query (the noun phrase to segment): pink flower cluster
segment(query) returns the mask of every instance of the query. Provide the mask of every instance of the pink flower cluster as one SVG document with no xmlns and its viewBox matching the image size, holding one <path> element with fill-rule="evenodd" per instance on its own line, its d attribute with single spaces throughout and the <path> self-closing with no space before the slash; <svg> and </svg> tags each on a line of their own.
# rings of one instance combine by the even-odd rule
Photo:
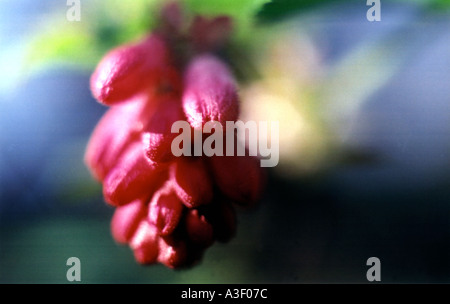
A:
<svg viewBox="0 0 450 304">
<path fill-rule="evenodd" d="M 213 19 L 197 16 L 187 25 L 178 5 L 170 4 L 162 9 L 160 26 L 152 33 L 139 42 L 124 45 L 112 50 L 101 60 L 91 78 L 91 89 L 95 98 L 101 103 L 110 107 L 96 127 L 87 146 L 85 161 L 95 178 L 102 183 L 105 201 L 116 208 L 111 224 L 112 234 L 117 243 L 126 244 L 133 250 L 135 258 L 141 264 L 161 263 L 171 268 L 188 266 L 201 259 L 203 252 L 215 241 L 226 242 L 234 235 L 236 227 L 234 203 L 248 205 L 256 202 L 260 197 L 264 182 L 264 175 L 259 166 L 259 159 L 251 156 L 187 156 L 175 157 L 171 152 L 172 140 L 178 135 L 171 132 L 172 123 L 181 120 L 188 121 L 192 129 L 199 130 L 207 121 L 217 121 L 225 125 L 225 121 L 237 121 L 239 113 L 239 100 L 236 82 L 227 64 L 216 55 L 225 44 L 231 31 L 231 19 L 221 16 Z"/>
</svg>

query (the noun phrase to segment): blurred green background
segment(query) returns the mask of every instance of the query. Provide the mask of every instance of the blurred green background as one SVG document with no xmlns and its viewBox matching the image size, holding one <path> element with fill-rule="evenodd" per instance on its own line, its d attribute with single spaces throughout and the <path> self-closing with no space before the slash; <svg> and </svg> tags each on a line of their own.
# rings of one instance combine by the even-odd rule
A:
<svg viewBox="0 0 450 304">
<path fill-rule="evenodd" d="M 232 13 L 238 26 L 229 59 L 245 81 L 241 89 L 243 118 L 280 121 L 280 165 L 269 170 L 269 183 L 260 205 L 252 210 L 239 210 L 237 236 L 227 244 L 214 244 L 206 253 L 202 262 L 193 269 L 174 271 L 159 265 L 144 267 L 137 264 L 129 248 L 116 245 L 111 237 L 109 227 L 113 209 L 104 203 L 100 185 L 93 180 L 83 162 L 83 153 L 91 132 L 106 108 L 96 103 L 89 92 L 89 76 L 98 61 L 107 50 L 119 44 L 139 37 L 154 26 L 156 1 L 81 1 L 81 22 L 68 22 L 66 1 L 21 1 L 5 0 L 0 3 L 0 195 L 0 283 L 66 283 L 67 259 L 73 256 L 81 260 L 81 283 L 366 283 L 367 259 L 374 256 L 381 260 L 381 281 L 388 283 L 450 283 L 450 31 L 449 1 L 382 1 L 381 22 L 368 22 L 366 1 L 306 1 L 282 0 L 214 1 L 186 0 L 189 13 Z"/>
</svg>

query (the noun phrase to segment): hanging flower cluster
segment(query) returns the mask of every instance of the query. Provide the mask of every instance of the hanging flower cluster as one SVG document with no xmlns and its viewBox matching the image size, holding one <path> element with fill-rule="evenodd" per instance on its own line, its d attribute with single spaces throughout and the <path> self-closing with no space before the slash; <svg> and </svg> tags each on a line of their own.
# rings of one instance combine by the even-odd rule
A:
<svg viewBox="0 0 450 304">
<path fill-rule="evenodd" d="M 234 203 L 245 205 L 255 203 L 260 197 L 263 186 L 264 175 L 255 156 L 244 156 L 174 156 L 171 150 L 172 141 L 178 134 L 170 132 L 173 123 L 181 120 L 189 122 L 192 130 L 201 130 L 205 123 L 215 120 L 225 126 L 225 121 L 237 121 L 239 113 L 239 100 L 236 82 L 227 64 L 217 55 L 225 45 L 232 29 L 230 17 L 222 16 L 210 19 L 200 16 L 192 18 L 188 23 L 177 4 L 169 4 L 161 9 L 160 27 L 139 42 L 124 45 L 110 51 L 100 62 L 91 77 L 91 89 L 95 98 L 101 103 L 110 107 L 96 127 L 87 146 L 85 161 L 94 176 L 102 183 L 105 201 L 116 208 L 111 223 L 112 235 L 119 244 L 128 244 L 133 251 L 135 258 L 141 264 L 161 263 L 171 268 L 188 266 L 201 259 L 203 252 L 215 241 L 226 242 L 234 235 L 236 227 Z"/>
</svg>

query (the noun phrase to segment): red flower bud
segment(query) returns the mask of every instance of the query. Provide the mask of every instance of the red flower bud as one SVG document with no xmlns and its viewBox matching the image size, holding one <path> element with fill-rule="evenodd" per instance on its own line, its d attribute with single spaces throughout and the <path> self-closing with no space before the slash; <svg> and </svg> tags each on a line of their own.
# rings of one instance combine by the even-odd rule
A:
<svg viewBox="0 0 450 304">
<path fill-rule="evenodd" d="M 233 76 L 225 64 L 213 55 L 199 55 L 190 63 L 185 74 L 185 89 L 182 99 L 184 111 L 191 126 L 196 129 L 202 129 L 204 124 L 209 121 L 219 121 L 225 129 L 225 121 L 236 121 L 239 113 L 239 108 L 237 90 Z"/>
<path fill-rule="evenodd" d="M 130 248 L 133 250 L 136 261 L 142 264 L 151 264 L 156 262 L 158 257 L 159 251 L 159 239 L 156 228 L 145 220 L 142 220 L 139 225 L 130 243 Z"/>
<path fill-rule="evenodd" d="M 214 234 L 212 225 L 207 221 L 204 215 L 200 215 L 197 209 L 192 209 L 187 212 L 185 220 L 186 230 L 189 238 L 193 243 L 201 245 L 206 248 L 212 244 L 214 240 Z"/>
<path fill-rule="evenodd" d="M 159 237 L 159 254 L 157 260 L 161 263 L 165 265 L 170 268 L 177 268 L 183 266 L 187 260 L 188 256 L 186 242 L 182 241 L 183 240 L 178 240 L 171 236 L 165 237 Z"/>
<path fill-rule="evenodd" d="M 133 236 L 141 221 L 141 220 L 145 218 L 147 213 L 147 207 L 142 200 L 136 200 L 132 202 L 123 206 L 118 207 L 115 211 L 111 223 L 111 228 L 112 234 L 114 238 L 118 243 L 125 244 L 129 242 Z"/>
<path fill-rule="evenodd" d="M 164 186 L 155 193 L 149 206 L 148 213 L 148 218 L 150 222 L 158 228 L 159 234 L 165 236 L 171 234 L 177 226 L 182 214 L 183 206 L 180 200 L 175 193 L 171 187 L 170 183 L 166 183 Z"/>
<path fill-rule="evenodd" d="M 211 53 L 219 54 L 231 33 L 231 19 L 225 16 L 209 19 L 199 16 L 189 25 L 178 3 L 173 2 L 165 5 L 160 13 L 155 33 L 138 43 L 124 45 L 109 52 L 98 65 L 90 80 L 91 89 L 94 96 L 100 103 L 111 106 L 94 130 L 85 153 L 85 161 L 95 177 L 103 184 L 103 194 L 106 201 L 117 208 L 111 222 L 111 233 L 117 243 L 128 244 L 133 251 L 136 261 L 142 264 L 161 263 L 171 268 L 190 266 L 201 258 L 204 250 L 215 241 L 225 242 L 235 235 L 236 229 L 236 217 L 232 203 L 250 204 L 260 197 L 263 181 L 263 177 L 257 157 L 241 156 L 211 156 L 208 149 L 203 157 L 197 157 L 199 148 L 221 149 L 219 141 L 212 147 L 212 138 L 202 138 L 199 133 L 207 122 L 213 121 L 222 124 L 223 135 L 224 142 L 232 131 L 226 129 L 226 122 L 238 120 L 239 102 L 235 80 L 227 64 Z M 190 122 L 188 128 L 191 132 L 191 143 L 183 141 L 183 151 L 195 152 L 192 157 L 186 155 L 176 158 L 171 151 L 173 140 L 180 135 L 172 132 L 173 123 L 181 120 Z M 228 155 L 226 146 L 222 153 Z"/>
<path fill-rule="evenodd" d="M 150 198 L 155 190 L 160 185 L 160 181 L 164 181 L 167 177 L 166 168 L 150 161 L 144 154 L 143 148 L 141 142 L 136 142 L 130 146 L 116 165 L 110 172 L 103 182 L 103 192 L 105 200 L 112 205 L 117 206 L 126 204 L 136 199 L 144 197 Z"/>
<path fill-rule="evenodd" d="M 255 203 L 260 199 L 265 181 L 264 175 L 260 165 L 259 158 L 247 155 L 241 156 L 233 155 L 235 156 L 214 156 L 210 158 L 210 162 L 215 180 L 220 190 L 228 197 L 237 203 L 244 204 L 251 204 Z"/>
<path fill-rule="evenodd" d="M 173 185 L 174 189 L 178 196 L 185 205 L 190 208 L 194 208 L 200 205 L 208 203 L 211 201 L 213 194 L 213 188 L 211 179 L 204 159 L 197 157 L 180 157 L 176 162 L 172 164 L 169 170 L 170 179 Z"/>
<path fill-rule="evenodd" d="M 91 90 L 95 98 L 100 102 L 106 105 L 112 105 L 126 100 L 148 87 L 150 88 L 158 83 L 169 65 L 168 49 L 164 41 L 158 35 L 151 35 L 144 40 L 138 43 L 124 45 L 110 51 L 101 61 L 92 75 L 90 80 Z"/>
<path fill-rule="evenodd" d="M 178 134 L 170 132 L 174 122 L 181 120 L 185 120 L 185 116 L 182 109 L 179 101 L 176 96 L 172 94 L 165 95 L 167 96 L 162 96 L 156 111 L 157 114 L 152 117 L 144 127 L 145 134 L 143 132 L 142 139 L 146 155 L 151 160 L 157 162 L 166 162 L 172 159 L 173 155 L 171 151 L 171 145 L 173 140 Z"/>
<path fill-rule="evenodd" d="M 133 141 L 139 140 L 143 126 L 152 116 L 154 112 L 154 104 L 157 102 L 149 102 L 148 97 L 143 96 L 132 102 L 116 106 L 108 110 L 97 125 L 88 144 L 85 155 L 85 161 L 95 177 L 101 182 L 109 172 L 111 168 L 115 166 L 119 158 L 129 145 Z"/>
</svg>

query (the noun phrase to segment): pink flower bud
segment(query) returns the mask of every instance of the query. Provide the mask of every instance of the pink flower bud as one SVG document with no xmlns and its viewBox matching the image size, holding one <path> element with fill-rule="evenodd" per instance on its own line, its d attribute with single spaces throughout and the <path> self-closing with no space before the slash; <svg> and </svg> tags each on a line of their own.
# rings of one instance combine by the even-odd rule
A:
<svg viewBox="0 0 450 304">
<path fill-rule="evenodd" d="M 133 237 L 130 242 L 130 248 L 133 250 L 136 261 L 142 264 L 151 264 L 157 262 L 159 251 L 159 239 L 156 228 L 150 224 L 146 220 L 142 220 L 139 225 Z"/>
<path fill-rule="evenodd" d="M 184 265 L 187 260 L 188 256 L 187 250 L 187 246 L 185 241 L 175 239 L 173 236 L 169 236 L 165 237 L 159 237 L 159 254 L 157 260 L 161 263 L 168 267 L 173 269 L 178 268 Z"/>
<path fill-rule="evenodd" d="M 183 203 L 190 208 L 194 208 L 200 205 L 208 203 L 212 200 L 213 192 L 212 180 L 204 160 L 199 157 L 180 157 L 177 161 L 172 164 L 169 170 L 169 175 L 175 191 Z"/>
<path fill-rule="evenodd" d="M 100 62 L 91 77 L 90 83 L 92 92 L 95 98 L 100 102 L 106 105 L 112 105 L 126 100 L 138 93 L 147 87 L 150 88 L 160 81 L 162 76 L 169 65 L 169 56 L 167 47 L 163 39 L 156 35 L 151 35 L 144 40 L 137 43 L 124 45 L 110 51 Z"/>
<path fill-rule="evenodd" d="M 256 203 L 260 199 L 265 181 L 264 173 L 261 168 L 259 159 L 257 157 L 249 156 L 247 151 L 246 156 L 213 156 L 208 160 L 211 165 L 214 179 L 220 190 L 228 197 L 236 203 L 247 205 Z"/>
<path fill-rule="evenodd" d="M 118 243 L 125 244 L 129 242 L 134 234 L 140 223 L 142 219 L 146 218 L 147 211 L 147 207 L 142 200 L 136 200 L 132 202 L 123 206 L 118 207 L 115 211 L 111 223 L 111 228 L 112 234 L 114 238 Z"/>
<path fill-rule="evenodd" d="M 186 230 L 189 238 L 193 243 L 201 245 L 206 248 L 210 246 L 214 241 L 214 234 L 212 225 L 207 221 L 204 215 L 200 215 L 197 209 L 190 209 L 186 215 L 185 220 Z"/>
<path fill-rule="evenodd" d="M 116 163 L 122 154 L 132 142 L 140 139 L 140 133 L 143 127 L 143 124 L 147 122 L 154 113 L 154 102 L 148 102 L 148 97 L 143 96 L 132 102 L 115 106 L 108 110 L 97 125 L 89 141 L 85 155 L 85 162 L 91 170 L 95 178 L 102 181 Z"/>
<path fill-rule="evenodd" d="M 189 65 L 185 74 L 185 89 L 182 99 L 184 111 L 191 126 L 196 129 L 202 129 L 204 124 L 209 121 L 219 121 L 225 129 L 225 121 L 236 121 L 239 113 L 239 107 L 237 89 L 234 78 L 225 63 L 224 63 L 215 56 L 206 54 L 197 56 Z"/>
<path fill-rule="evenodd" d="M 171 151 L 171 145 L 173 140 L 178 134 L 170 132 L 174 122 L 181 120 L 185 120 L 185 117 L 179 101 L 176 95 L 172 94 L 167 95 L 162 97 L 156 110 L 157 114 L 152 117 L 144 127 L 144 131 L 142 138 L 146 155 L 151 160 L 157 162 L 166 162 L 172 159 L 173 155 Z"/>
<path fill-rule="evenodd" d="M 164 186 L 155 193 L 149 205 L 148 212 L 148 218 L 151 224 L 155 225 L 160 233 L 158 234 L 165 236 L 171 234 L 177 226 L 182 214 L 183 206 L 180 200 L 175 193 L 171 187 L 170 183 L 166 183 Z"/>
<path fill-rule="evenodd" d="M 155 190 L 160 185 L 160 181 L 164 181 L 167 177 L 166 168 L 150 161 L 144 154 L 143 148 L 141 142 L 135 142 L 124 153 L 118 163 L 110 172 L 105 179 L 103 185 L 103 192 L 105 200 L 112 205 L 119 206 L 129 203 L 136 199 L 144 197 L 150 198 Z"/>
</svg>

